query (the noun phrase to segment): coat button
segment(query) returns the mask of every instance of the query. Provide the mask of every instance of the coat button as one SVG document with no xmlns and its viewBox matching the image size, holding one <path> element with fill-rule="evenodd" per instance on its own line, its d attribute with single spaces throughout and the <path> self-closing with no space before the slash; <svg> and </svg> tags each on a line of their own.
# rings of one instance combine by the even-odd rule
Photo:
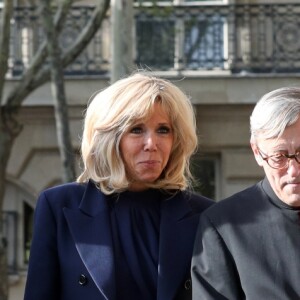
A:
<svg viewBox="0 0 300 300">
<path fill-rule="evenodd" d="M 87 277 L 83 274 L 82 273 L 79 277 L 79 279 L 78 283 L 82 286 L 86 285 L 88 280 Z"/>
<path fill-rule="evenodd" d="M 191 284 L 191 279 L 187 279 L 184 284 L 184 288 L 187 290 L 190 290 L 191 288 L 192 282 Z"/>
</svg>

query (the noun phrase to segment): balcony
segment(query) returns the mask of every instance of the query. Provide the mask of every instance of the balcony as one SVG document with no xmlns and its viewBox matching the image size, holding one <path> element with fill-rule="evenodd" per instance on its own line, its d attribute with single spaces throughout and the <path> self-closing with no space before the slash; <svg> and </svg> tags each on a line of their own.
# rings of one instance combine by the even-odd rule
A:
<svg viewBox="0 0 300 300">
<path fill-rule="evenodd" d="M 216 72 L 223 72 L 227 74 L 252 73 L 296 73 L 300 71 L 300 4 L 217 4 L 205 5 L 205 1 L 197 5 L 187 1 L 185 4 L 175 5 L 162 4 L 154 6 L 147 6 L 135 5 L 134 10 L 135 26 L 134 30 L 135 34 L 133 43 L 135 56 L 132 61 L 140 68 L 148 67 L 154 70 L 180 72 L 184 70 L 199 73 L 203 71 Z M 8 76 L 13 78 L 20 76 L 29 64 L 42 40 L 43 36 L 40 16 L 36 8 L 20 7 L 15 9 L 12 24 L 12 32 Z M 110 46 L 111 42 L 110 25 L 110 19 L 106 18 L 98 32 L 82 54 L 65 71 L 66 75 L 95 75 L 108 74 L 110 67 Z M 68 17 L 66 26 L 60 37 L 60 42 L 62 49 L 66 49 L 91 17 L 92 7 L 73 7 Z"/>
</svg>

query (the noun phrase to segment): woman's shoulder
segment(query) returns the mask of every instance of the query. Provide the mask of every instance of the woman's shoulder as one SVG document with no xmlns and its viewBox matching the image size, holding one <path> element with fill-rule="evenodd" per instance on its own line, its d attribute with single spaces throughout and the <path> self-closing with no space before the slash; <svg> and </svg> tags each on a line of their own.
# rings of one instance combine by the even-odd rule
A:
<svg viewBox="0 0 300 300">
<path fill-rule="evenodd" d="M 46 189 L 41 192 L 38 198 L 38 202 L 47 202 L 51 206 L 63 207 L 62 206 L 72 207 L 73 205 L 78 206 L 85 194 L 89 193 L 89 191 L 97 189 L 92 182 L 83 183 L 71 182 L 72 183 L 67 183 L 59 185 L 54 186 Z"/>
<path fill-rule="evenodd" d="M 74 194 L 78 195 L 78 193 L 82 193 L 86 190 L 87 184 L 88 183 L 84 183 L 70 182 L 71 183 L 66 183 L 50 187 L 42 191 L 41 194 L 44 194 L 48 196 L 57 196 L 70 195 Z"/>
</svg>

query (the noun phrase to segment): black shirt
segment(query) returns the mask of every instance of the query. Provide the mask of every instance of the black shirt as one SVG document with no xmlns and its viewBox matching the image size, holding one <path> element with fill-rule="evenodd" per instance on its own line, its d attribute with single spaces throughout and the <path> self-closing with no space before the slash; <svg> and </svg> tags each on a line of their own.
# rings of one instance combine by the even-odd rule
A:
<svg viewBox="0 0 300 300">
<path fill-rule="evenodd" d="M 160 206 L 162 195 L 159 190 L 150 189 L 142 192 L 133 192 L 127 191 L 111 197 L 112 205 L 111 217 L 116 269 L 116 283 L 117 299 L 140 299 L 147 300 L 156 299 L 158 270 L 159 237 L 160 217 Z"/>
</svg>

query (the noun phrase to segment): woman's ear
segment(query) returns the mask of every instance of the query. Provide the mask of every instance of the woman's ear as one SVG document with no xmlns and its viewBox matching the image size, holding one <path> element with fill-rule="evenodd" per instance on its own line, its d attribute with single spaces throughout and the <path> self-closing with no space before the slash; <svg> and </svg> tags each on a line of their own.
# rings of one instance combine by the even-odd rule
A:
<svg viewBox="0 0 300 300">
<path fill-rule="evenodd" d="M 260 154 L 259 155 L 259 151 L 258 148 L 256 144 L 251 142 L 250 144 L 255 158 L 258 165 L 261 167 L 263 166 L 263 160 Z"/>
</svg>

